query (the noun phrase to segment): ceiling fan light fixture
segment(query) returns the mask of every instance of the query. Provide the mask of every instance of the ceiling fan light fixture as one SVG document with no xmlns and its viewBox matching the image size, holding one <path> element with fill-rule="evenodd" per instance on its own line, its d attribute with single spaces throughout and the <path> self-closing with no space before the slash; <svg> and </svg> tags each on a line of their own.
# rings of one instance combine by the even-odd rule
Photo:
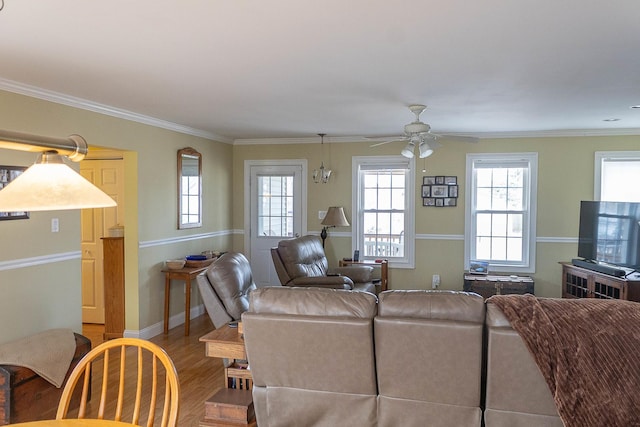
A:
<svg viewBox="0 0 640 427">
<path fill-rule="evenodd" d="M 416 121 L 405 125 L 404 129 L 406 134 L 408 135 L 421 134 L 428 133 L 431 129 L 430 125 L 427 124 L 420 121 Z"/>
<path fill-rule="evenodd" d="M 401 155 L 407 158 L 413 158 L 414 156 L 414 144 L 410 142 L 402 149 L 401 154 Z"/>
<path fill-rule="evenodd" d="M 429 157 L 432 153 L 433 155 L 433 150 L 429 145 L 428 143 L 424 142 L 422 142 L 419 146 L 419 158 L 424 158 Z"/>
</svg>

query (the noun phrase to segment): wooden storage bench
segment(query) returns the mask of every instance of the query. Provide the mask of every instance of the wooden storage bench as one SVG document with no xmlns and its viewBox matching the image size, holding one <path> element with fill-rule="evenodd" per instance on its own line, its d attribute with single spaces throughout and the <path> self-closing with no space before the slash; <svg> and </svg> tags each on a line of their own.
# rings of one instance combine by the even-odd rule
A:
<svg viewBox="0 0 640 427">
<path fill-rule="evenodd" d="M 0 365 L 0 425 L 4 425 L 22 422 L 55 418 L 60 396 L 64 387 L 58 388 L 38 375 L 29 368 L 10 365 Z M 91 341 L 82 335 L 75 333 L 76 350 L 65 379 L 65 383 L 71 372 L 83 356 L 91 350 Z M 71 404 L 72 409 L 78 407 L 81 387 L 78 387 Z"/>
<path fill-rule="evenodd" d="M 534 282 L 532 278 L 527 276 L 511 276 L 489 275 L 482 275 L 464 274 L 464 285 L 463 290 L 467 292 L 474 292 L 480 294 L 485 299 L 497 294 L 534 294 Z"/>
</svg>

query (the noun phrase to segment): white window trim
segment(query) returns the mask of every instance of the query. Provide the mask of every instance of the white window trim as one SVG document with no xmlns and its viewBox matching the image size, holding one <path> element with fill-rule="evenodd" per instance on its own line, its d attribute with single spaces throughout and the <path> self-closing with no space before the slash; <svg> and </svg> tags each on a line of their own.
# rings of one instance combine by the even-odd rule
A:
<svg viewBox="0 0 640 427">
<path fill-rule="evenodd" d="M 465 215 L 464 256 L 464 266 L 465 270 L 469 270 L 469 262 L 471 254 L 473 225 L 472 223 L 473 191 L 473 165 L 475 161 L 503 161 L 507 162 L 512 161 L 526 161 L 530 164 L 529 179 L 530 184 L 529 187 L 528 202 L 530 207 L 528 218 L 528 261 L 523 266 L 503 265 L 499 265 L 491 264 L 488 271 L 493 272 L 535 273 L 536 259 L 536 248 L 537 198 L 537 187 L 538 153 L 534 152 L 522 153 L 493 153 L 467 154 L 466 159 L 466 170 Z"/>
<path fill-rule="evenodd" d="M 357 246 L 360 241 L 363 234 L 362 224 L 361 203 L 362 194 L 360 190 L 360 165 L 373 166 L 379 166 L 383 167 L 392 164 L 400 164 L 407 165 L 409 169 L 405 190 L 407 197 L 407 204 L 405 207 L 405 256 L 402 261 L 394 260 L 389 259 L 389 266 L 395 268 L 415 268 L 415 160 L 406 158 L 402 156 L 352 156 L 352 180 L 353 184 L 352 199 L 352 251 L 359 249 Z"/>
<path fill-rule="evenodd" d="M 593 201 L 601 201 L 601 190 L 602 168 L 603 161 L 608 160 L 624 160 L 635 159 L 640 160 L 640 151 L 599 151 L 595 153 L 594 176 L 594 194 Z"/>
</svg>

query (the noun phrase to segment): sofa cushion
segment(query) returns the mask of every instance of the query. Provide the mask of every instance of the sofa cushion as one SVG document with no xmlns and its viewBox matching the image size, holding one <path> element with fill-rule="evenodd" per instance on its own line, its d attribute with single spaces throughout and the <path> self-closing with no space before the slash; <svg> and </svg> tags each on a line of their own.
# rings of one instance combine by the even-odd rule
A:
<svg viewBox="0 0 640 427">
<path fill-rule="evenodd" d="M 310 425 L 331 427 L 341 425 L 375 426 L 377 394 L 372 323 L 376 312 L 377 296 L 364 292 L 318 288 L 275 287 L 257 289 L 250 294 L 250 309 L 242 315 L 246 348 L 254 383 L 253 396 L 258 424 L 268 426 Z"/>
<path fill-rule="evenodd" d="M 379 315 L 385 317 L 394 317 L 428 319 L 436 319 L 479 323 L 484 323 L 485 312 L 483 299 L 474 293 L 443 290 L 426 291 L 422 290 L 408 290 L 406 291 L 387 291 L 380 294 Z"/>
<path fill-rule="evenodd" d="M 303 288 L 269 287 L 257 289 L 250 297 L 249 311 L 258 314 L 278 314 L 335 317 L 349 317 L 371 319 L 377 314 L 377 298 L 371 294 L 351 291 L 319 288 Z"/>
<path fill-rule="evenodd" d="M 487 348 L 486 361 L 486 407 L 484 415 L 486 425 L 492 427 L 505 427 L 514 425 L 525 426 L 561 427 L 563 424 L 560 418 L 551 393 L 540 370 L 521 337 L 512 327 L 508 319 L 496 305 L 489 301 L 486 305 Z"/>
<path fill-rule="evenodd" d="M 481 421 L 482 357 L 484 318 L 485 311 L 483 298 L 476 294 L 454 291 L 387 291 L 380 294 L 379 313 L 374 321 L 376 365 L 379 393 L 379 426 L 397 425 L 401 413 L 412 414 L 404 425 L 418 425 L 428 419 L 424 425 L 437 426 L 479 426 Z"/>
</svg>

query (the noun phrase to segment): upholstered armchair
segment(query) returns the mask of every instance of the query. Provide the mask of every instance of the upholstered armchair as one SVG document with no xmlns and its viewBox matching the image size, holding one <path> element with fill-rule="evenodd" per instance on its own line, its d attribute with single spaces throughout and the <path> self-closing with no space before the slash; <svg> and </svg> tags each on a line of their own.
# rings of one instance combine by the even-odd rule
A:
<svg viewBox="0 0 640 427">
<path fill-rule="evenodd" d="M 253 282 L 250 264 L 243 254 L 235 252 L 224 253 L 202 273 L 197 276 L 196 280 L 206 309 L 216 329 L 231 321 L 239 320 L 242 313 L 248 309 L 249 305 L 248 293 L 257 287 Z"/>
<path fill-rule="evenodd" d="M 372 278 L 373 267 L 369 266 L 358 266 L 340 267 L 329 269 L 327 259 L 319 237 L 310 235 L 293 239 L 280 241 L 277 247 L 271 249 L 274 266 L 282 285 L 300 287 L 320 287 L 363 291 L 376 293 L 376 288 Z"/>
</svg>

